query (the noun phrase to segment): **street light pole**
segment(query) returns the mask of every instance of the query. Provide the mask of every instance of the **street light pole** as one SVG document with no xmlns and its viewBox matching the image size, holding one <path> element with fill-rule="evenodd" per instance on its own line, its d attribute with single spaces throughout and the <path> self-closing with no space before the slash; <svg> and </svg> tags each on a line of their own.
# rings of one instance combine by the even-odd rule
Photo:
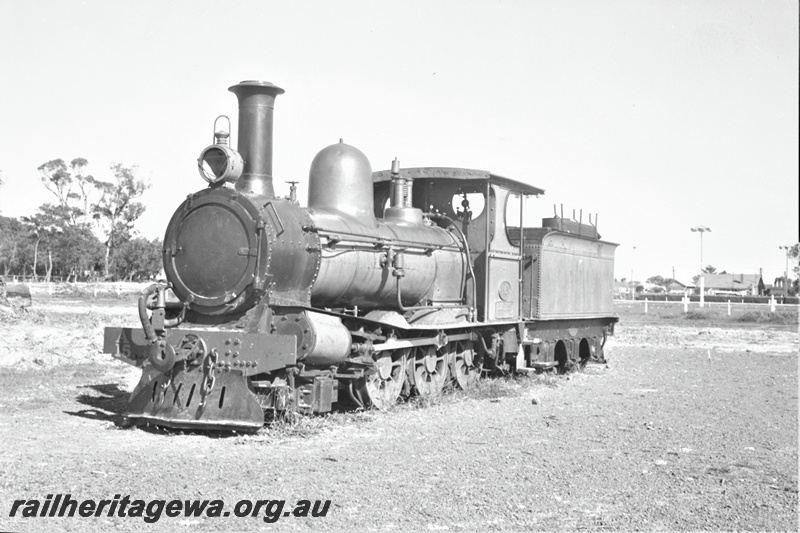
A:
<svg viewBox="0 0 800 533">
<path fill-rule="evenodd" d="M 691 228 L 691 232 L 700 232 L 700 272 L 702 276 L 703 270 L 703 234 L 706 232 L 711 232 L 711 228 L 704 226 L 699 226 Z"/>
</svg>

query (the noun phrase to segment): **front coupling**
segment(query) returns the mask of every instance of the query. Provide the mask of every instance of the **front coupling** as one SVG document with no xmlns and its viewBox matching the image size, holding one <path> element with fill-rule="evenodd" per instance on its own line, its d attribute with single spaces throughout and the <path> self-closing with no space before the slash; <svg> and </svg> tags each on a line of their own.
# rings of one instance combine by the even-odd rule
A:
<svg viewBox="0 0 800 533">
<path fill-rule="evenodd" d="M 164 373 L 172 369 L 176 361 L 176 356 L 174 348 L 164 339 L 159 339 L 158 341 L 152 344 L 151 351 L 149 358 L 152 367 L 158 371 Z"/>
</svg>

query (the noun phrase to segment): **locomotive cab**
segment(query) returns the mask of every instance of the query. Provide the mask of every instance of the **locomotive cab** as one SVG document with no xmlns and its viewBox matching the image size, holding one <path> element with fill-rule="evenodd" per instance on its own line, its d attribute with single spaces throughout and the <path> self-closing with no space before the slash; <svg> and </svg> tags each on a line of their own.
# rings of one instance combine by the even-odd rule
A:
<svg viewBox="0 0 800 533">
<path fill-rule="evenodd" d="M 414 183 L 412 205 L 427 213 L 442 215 L 432 218 L 443 227 L 454 226 L 466 237 L 473 269 L 478 319 L 486 322 L 516 320 L 524 316 L 520 288 L 524 261 L 522 249 L 510 240 L 511 231 L 507 228 L 509 204 L 517 203 L 516 213 L 524 213 L 523 201 L 530 197 L 538 197 L 545 190 L 481 170 L 453 168 L 428 167 L 403 169 L 399 173 L 406 180 Z M 387 171 L 373 173 L 375 206 L 384 206 L 391 193 L 391 173 Z"/>
</svg>

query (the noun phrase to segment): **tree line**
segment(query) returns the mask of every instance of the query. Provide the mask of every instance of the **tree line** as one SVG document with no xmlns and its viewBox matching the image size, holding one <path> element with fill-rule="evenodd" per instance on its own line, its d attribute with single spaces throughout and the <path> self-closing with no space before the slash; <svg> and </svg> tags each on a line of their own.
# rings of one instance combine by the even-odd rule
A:
<svg viewBox="0 0 800 533">
<path fill-rule="evenodd" d="M 67 165 L 63 159 L 50 160 L 38 167 L 40 181 L 54 200 L 40 205 L 34 214 L 17 218 L 0 216 L 0 272 L 4 277 L 17 276 L 48 281 L 54 278 L 70 281 L 105 280 L 136 280 L 149 279 L 158 274 L 162 267 L 161 256 L 162 242 L 158 239 L 149 240 L 138 235 L 133 225 L 146 209 L 139 199 L 150 185 L 136 176 L 136 166 L 110 165 L 111 177 L 106 181 L 87 174 L 88 162 L 85 158 L 75 158 Z"/>
</svg>

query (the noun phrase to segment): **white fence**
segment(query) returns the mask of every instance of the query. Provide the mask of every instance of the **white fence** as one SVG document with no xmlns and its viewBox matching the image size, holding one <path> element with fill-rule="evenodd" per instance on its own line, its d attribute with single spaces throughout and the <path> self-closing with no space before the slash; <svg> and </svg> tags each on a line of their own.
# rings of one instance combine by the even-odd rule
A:
<svg viewBox="0 0 800 533">
<path fill-rule="evenodd" d="M 682 307 L 684 313 L 688 313 L 690 309 L 700 309 L 705 308 L 726 309 L 729 316 L 732 314 L 732 310 L 751 309 L 768 310 L 773 313 L 781 309 L 796 309 L 800 308 L 799 304 L 789 303 L 783 303 L 772 296 L 766 303 L 744 302 L 735 297 L 724 302 L 709 302 L 702 299 L 698 301 L 692 301 L 686 297 L 681 301 L 676 301 L 656 299 L 651 301 L 647 298 L 634 300 L 625 299 L 619 300 L 615 300 L 615 305 L 643 309 L 645 313 L 648 313 L 652 306 L 656 305 L 660 307 Z"/>
</svg>

